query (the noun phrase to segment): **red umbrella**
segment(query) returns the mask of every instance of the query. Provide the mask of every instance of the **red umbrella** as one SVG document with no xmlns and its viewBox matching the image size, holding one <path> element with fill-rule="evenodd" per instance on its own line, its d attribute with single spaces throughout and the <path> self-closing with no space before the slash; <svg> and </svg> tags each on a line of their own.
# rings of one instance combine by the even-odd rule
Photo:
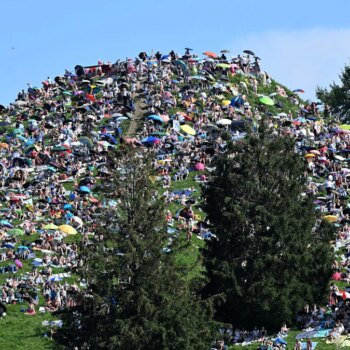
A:
<svg viewBox="0 0 350 350">
<path fill-rule="evenodd" d="M 86 98 L 93 102 L 95 101 L 95 97 L 94 96 L 90 94 L 86 94 Z"/>
<path fill-rule="evenodd" d="M 207 51 L 208 52 L 204 52 L 203 54 L 209 57 L 213 58 L 217 58 L 218 56 L 216 53 Z"/>
</svg>

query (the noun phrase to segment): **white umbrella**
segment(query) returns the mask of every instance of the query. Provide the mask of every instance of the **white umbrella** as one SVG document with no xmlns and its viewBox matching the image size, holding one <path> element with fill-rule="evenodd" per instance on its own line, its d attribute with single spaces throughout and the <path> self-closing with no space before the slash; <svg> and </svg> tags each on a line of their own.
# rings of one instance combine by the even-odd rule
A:
<svg viewBox="0 0 350 350">
<path fill-rule="evenodd" d="M 232 120 L 228 119 L 221 119 L 217 121 L 216 124 L 219 125 L 230 125 L 232 124 Z"/>
</svg>

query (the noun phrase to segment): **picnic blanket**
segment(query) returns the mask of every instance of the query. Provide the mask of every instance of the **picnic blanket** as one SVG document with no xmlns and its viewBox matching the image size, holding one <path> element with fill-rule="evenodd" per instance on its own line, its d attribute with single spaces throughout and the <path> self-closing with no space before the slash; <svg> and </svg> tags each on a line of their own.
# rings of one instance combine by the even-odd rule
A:
<svg viewBox="0 0 350 350">
<path fill-rule="evenodd" d="M 307 346 L 306 342 L 302 342 L 302 350 L 306 350 Z M 316 348 L 317 344 L 317 342 L 312 342 L 312 349 L 314 350 Z"/>
<path fill-rule="evenodd" d="M 322 330 L 318 330 L 316 334 L 312 337 L 317 338 L 324 338 L 328 336 L 331 330 L 332 329 L 320 329 Z"/>
<path fill-rule="evenodd" d="M 42 322 L 42 326 L 54 326 L 59 327 L 61 328 L 63 324 L 62 320 L 50 321 L 45 320 Z"/>
</svg>

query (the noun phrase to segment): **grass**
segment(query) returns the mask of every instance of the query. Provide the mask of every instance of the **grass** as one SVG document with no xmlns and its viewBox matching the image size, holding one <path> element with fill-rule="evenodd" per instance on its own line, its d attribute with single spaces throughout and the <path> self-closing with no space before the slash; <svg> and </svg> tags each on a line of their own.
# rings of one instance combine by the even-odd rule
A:
<svg viewBox="0 0 350 350">
<path fill-rule="evenodd" d="M 313 342 L 317 342 L 316 350 L 328 350 L 335 349 L 337 348 L 335 344 L 326 344 L 325 340 L 320 338 L 313 338 L 312 340 Z M 291 332 L 290 330 L 288 337 L 285 338 L 285 339 L 287 343 L 287 350 L 293 350 L 294 348 L 295 342 L 295 338 L 298 333 L 301 333 L 298 331 L 292 330 Z M 248 346 L 243 347 L 240 345 L 234 345 L 229 347 L 229 350 L 233 350 L 242 348 L 248 350 L 256 350 L 260 344 L 261 343 L 257 342 L 253 344 Z M 304 338 L 302 341 L 305 342 Z"/>
</svg>

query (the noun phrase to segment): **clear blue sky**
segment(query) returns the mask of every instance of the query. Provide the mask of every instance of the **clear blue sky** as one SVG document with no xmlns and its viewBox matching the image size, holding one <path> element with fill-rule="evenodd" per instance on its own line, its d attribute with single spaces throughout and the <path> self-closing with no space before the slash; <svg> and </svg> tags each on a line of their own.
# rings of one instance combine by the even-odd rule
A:
<svg viewBox="0 0 350 350">
<path fill-rule="evenodd" d="M 350 52 L 350 0 L 334 0 L 330 2 L 323 0 L 264 1 L 258 0 L 243 1 L 229 0 L 144 0 L 123 1 L 115 0 L 92 1 L 70 0 L 2 0 L 1 5 L 0 58 L 0 104 L 7 104 L 13 101 L 19 90 L 26 87 L 27 82 L 37 85 L 48 76 L 53 77 L 64 72 L 64 68 L 73 68 L 76 64 L 87 65 L 96 63 L 98 59 L 114 61 L 118 58 L 133 57 L 140 51 L 160 50 L 167 53 L 172 49 L 181 53 L 185 46 L 191 47 L 198 53 L 208 50 L 215 51 L 228 48 L 235 54 L 244 49 L 253 49 L 262 59 L 262 66 L 276 78 L 291 88 L 305 88 L 308 96 L 312 96 L 316 85 L 326 86 L 336 77 L 343 65 L 349 62 Z"/>
</svg>

